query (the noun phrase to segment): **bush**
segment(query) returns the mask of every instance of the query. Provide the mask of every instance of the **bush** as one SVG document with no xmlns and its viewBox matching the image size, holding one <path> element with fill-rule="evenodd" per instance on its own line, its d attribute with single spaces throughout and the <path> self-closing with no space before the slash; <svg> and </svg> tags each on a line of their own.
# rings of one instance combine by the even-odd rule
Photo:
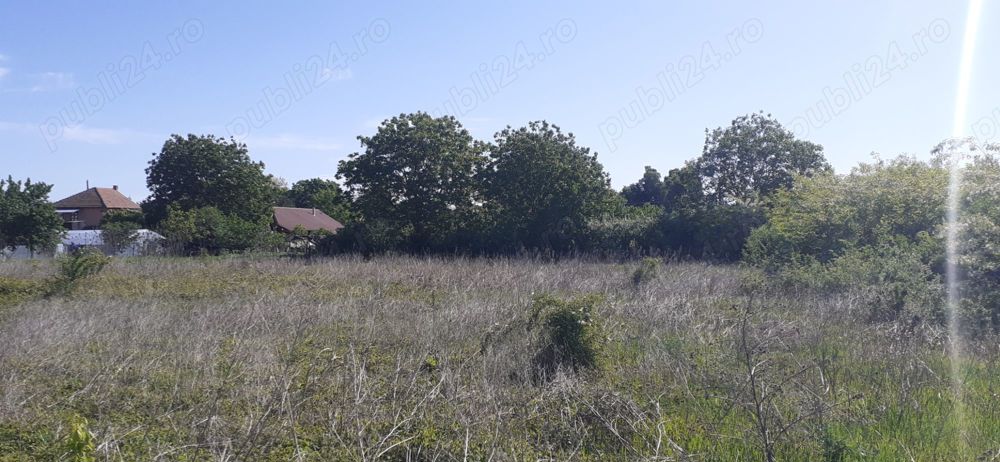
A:
<svg viewBox="0 0 1000 462">
<path fill-rule="evenodd" d="M 75 250 L 69 254 L 61 257 L 57 260 L 59 273 L 50 283 L 49 295 L 66 294 L 72 291 L 80 280 L 101 272 L 111 259 L 98 249 L 93 247 L 83 247 Z"/>
<path fill-rule="evenodd" d="M 814 259 L 793 264 L 784 268 L 777 276 L 787 286 L 803 287 L 827 293 L 851 291 L 862 295 L 862 300 L 869 310 L 867 316 L 870 321 L 891 321 L 905 319 L 941 322 L 944 318 L 941 308 L 944 295 L 943 278 L 932 269 L 936 263 L 933 258 L 940 243 L 924 233 L 918 243 L 912 243 L 902 238 L 895 242 L 880 246 L 851 249 L 829 262 L 824 263 Z"/>
<path fill-rule="evenodd" d="M 182 210 L 171 206 L 166 219 L 160 224 L 160 228 L 173 250 L 191 254 L 205 253 L 215 255 L 224 253 L 263 249 L 269 250 L 283 245 L 283 237 L 271 231 L 266 220 L 250 221 L 233 214 L 227 214 L 214 207 L 206 207 L 190 210 Z"/>
<path fill-rule="evenodd" d="M 655 279 L 662 265 L 660 260 L 655 258 L 644 258 L 639 264 L 632 274 L 631 278 L 633 286 L 637 287 Z"/>
<path fill-rule="evenodd" d="M 61 279 L 71 282 L 75 282 L 86 277 L 96 274 L 102 271 L 106 265 L 110 262 L 110 258 L 106 256 L 99 250 L 93 247 L 83 247 L 75 250 L 67 256 L 58 260 Z"/>
<path fill-rule="evenodd" d="M 586 250 L 602 255 L 625 255 L 636 256 L 650 253 L 660 247 L 662 239 L 658 225 L 664 210 L 658 206 L 646 205 L 641 207 L 623 207 L 622 213 L 602 217 L 598 219 L 587 220 L 584 241 Z"/>
<path fill-rule="evenodd" d="M 568 300 L 564 300 L 548 295 L 534 297 L 528 328 L 539 327 L 539 346 L 533 360 L 536 370 L 544 378 L 561 369 L 576 371 L 598 369 L 603 345 L 599 324 L 593 314 L 604 299 L 599 296 L 589 296 Z"/>
</svg>

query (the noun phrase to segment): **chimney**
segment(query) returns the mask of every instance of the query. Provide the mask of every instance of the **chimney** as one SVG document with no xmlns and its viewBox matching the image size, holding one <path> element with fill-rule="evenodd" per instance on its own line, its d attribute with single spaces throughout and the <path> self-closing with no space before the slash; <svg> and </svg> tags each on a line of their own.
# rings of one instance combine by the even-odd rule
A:
<svg viewBox="0 0 1000 462">
<path fill-rule="evenodd" d="M 312 208 L 312 215 L 315 216 L 316 216 L 316 208 Z"/>
<path fill-rule="evenodd" d="M 89 180 L 90 179 L 86 180 L 86 189 L 90 190 L 89 181 Z"/>
<path fill-rule="evenodd" d="M 113 185 L 113 188 L 112 189 L 116 191 L 118 190 L 118 185 Z"/>
</svg>

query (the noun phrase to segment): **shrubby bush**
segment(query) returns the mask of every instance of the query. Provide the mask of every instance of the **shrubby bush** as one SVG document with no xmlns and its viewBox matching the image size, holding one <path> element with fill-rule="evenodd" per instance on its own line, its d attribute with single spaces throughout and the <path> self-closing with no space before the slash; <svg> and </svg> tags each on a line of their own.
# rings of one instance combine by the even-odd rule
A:
<svg viewBox="0 0 1000 462">
<path fill-rule="evenodd" d="M 633 286 L 638 287 L 655 279 L 657 276 L 662 266 L 661 261 L 655 258 L 648 257 L 641 260 L 636 268 L 632 273 L 631 280 Z"/>
<path fill-rule="evenodd" d="M 831 261 L 850 249 L 896 243 L 901 239 L 912 242 L 922 233 L 935 234 L 942 223 L 947 185 L 947 170 L 905 156 L 887 161 L 879 160 L 871 164 L 863 164 L 845 176 L 825 175 L 799 178 L 791 189 L 778 191 L 771 199 L 766 214 L 766 224 L 752 231 L 743 255 L 749 263 L 771 269 L 779 269 L 789 264 L 806 262 L 813 259 L 822 263 Z"/>
<path fill-rule="evenodd" d="M 634 256 L 658 253 L 662 239 L 659 226 L 664 211 L 660 208 L 649 204 L 639 207 L 625 206 L 621 213 L 607 215 L 587 221 L 584 242 L 584 247 L 587 251 L 601 255 L 622 256 Z"/>
<path fill-rule="evenodd" d="M 850 291 L 860 295 L 863 303 L 868 307 L 867 318 L 872 321 L 911 320 L 943 321 L 944 288 L 942 275 L 934 270 L 934 260 L 940 251 L 940 241 L 927 235 L 923 235 L 916 243 L 904 240 L 877 246 L 850 248 L 832 260 L 824 262 L 806 256 L 786 266 L 773 276 L 787 287 L 805 288 L 832 294 Z"/>
<path fill-rule="evenodd" d="M 943 321 L 945 257 L 945 208 L 948 183 L 948 159 L 942 155 L 929 162 L 903 157 L 861 165 L 846 176 L 822 176 L 798 179 L 791 189 L 780 191 L 773 196 L 767 214 L 767 223 L 752 232 L 744 252 L 745 261 L 766 270 L 786 283 L 823 290 L 862 289 L 872 309 L 871 317 L 878 320 L 895 319 L 903 315 L 938 321 Z M 957 263 L 961 278 L 963 327 L 972 331 L 997 330 L 1000 326 L 1000 205 L 1000 162 L 991 149 L 978 154 L 963 167 L 964 182 L 960 200 L 960 255 Z"/>
<path fill-rule="evenodd" d="M 160 225 L 160 229 L 168 241 L 168 246 L 176 251 L 191 254 L 205 253 L 215 255 L 227 252 L 276 249 L 284 244 L 284 237 L 270 230 L 269 221 L 262 218 L 256 221 L 249 221 L 234 215 L 224 213 L 213 207 L 205 207 L 186 211 L 172 207 L 168 211 L 167 217 Z"/>
<path fill-rule="evenodd" d="M 110 211 L 102 218 L 101 227 L 101 234 L 102 240 L 107 250 L 113 253 L 119 252 L 135 243 L 138 237 L 137 231 L 142 228 L 143 222 L 143 217 L 141 213 L 134 211 Z"/>
<path fill-rule="evenodd" d="M 73 291 L 81 280 L 99 273 L 111 262 L 111 258 L 107 256 L 100 250 L 94 247 L 81 247 L 57 259 L 59 272 L 55 278 L 51 280 L 49 294 L 67 294 Z"/>
<path fill-rule="evenodd" d="M 995 330 L 1000 329 L 1000 160 L 992 156 L 985 155 L 977 158 L 965 169 L 965 185 L 962 203 L 959 266 L 963 280 L 962 294 L 963 312 L 966 318 L 966 327 L 977 330 L 991 328 Z"/>
<path fill-rule="evenodd" d="M 602 297 L 595 295 L 566 300 L 560 299 L 550 295 L 541 295 L 534 298 L 528 323 L 529 329 L 538 331 L 540 342 L 533 361 L 539 373 L 549 377 L 559 369 L 577 371 L 598 369 L 603 347 L 603 339 L 600 332 L 600 326 L 595 317 L 595 311 L 603 301 Z"/>
<path fill-rule="evenodd" d="M 740 259 L 747 240 L 753 230 L 765 222 L 764 213 L 760 207 L 740 204 L 718 205 L 705 205 L 688 207 L 668 212 L 664 215 L 659 224 L 664 248 L 674 253 L 694 258 L 732 262 Z"/>
</svg>

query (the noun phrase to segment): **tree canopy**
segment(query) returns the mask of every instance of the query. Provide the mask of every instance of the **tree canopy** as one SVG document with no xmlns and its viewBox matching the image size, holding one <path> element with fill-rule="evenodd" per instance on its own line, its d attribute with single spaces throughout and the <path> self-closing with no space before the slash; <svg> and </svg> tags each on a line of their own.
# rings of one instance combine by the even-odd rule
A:
<svg viewBox="0 0 1000 462">
<path fill-rule="evenodd" d="M 64 231 L 63 222 L 48 199 L 51 188 L 49 184 L 33 182 L 29 179 L 23 182 L 14 180 L 10 175 L 6 181 L 0 179 L 0 249 L 11 248 L 23 245 L 33 252 L 39 250 L 52 249 L 57 245 Z"/>
<path fill-rule="evenodd" d="M 644 175 L 639 181 L 623 188 L 621 194 L 629 205 L 637 206 L 649 204 L 664 206 L 666 197 L 666 187 L 659 172 L 654 168 L 646 165 Z"/>
<path fill-rule="evenodd" d="M 422 112 L 395 116 L 383 122 L 375 135 L 357 137 L 365 151 L 352 153 L 348 159 L 340 162 L 337 177 L 341 179 L 354 200 L 355 209 L 367 225 L 392 228 L 414 250 L 440 249 L 447 246 L 450 237 L 459 231 L 474 207 L 477 190 L 474 176 L 483 163 L 482 148 L 454 117 L 447 116 L 436 118 Z"/>
<path fill-rule="evenodd" d="M 754 113 L 734 119 L 728 127 L 707 131 L 702 157 L 697 160 L 697 168 L 702 179 L 706 197 L 716 203 L 733 203 L 756 204 L 779 189 L 791 187 L 796 175 L 811 175 L 819 173 L 830 172 L 831 168 L 824 158 L 822 146 L 806 141 L 797 139 L 772 116 L 761 113 Z"/>
<path fill-rule="evenodd" d="M 270 177 L 264 174 L 264 163 L 251 161 L 246 145 L 231 139 L 218 138 L 212 135 L 200 136 L 191 134 L 186 137 L 174 135 L 167 140 L 159 153 L 154 153 L 147 169 L 147 186 L 151 193 L 143 207 L 150 224 L 156 224 L 165 219 L 170 206 L 185 210 L 207 207 L 214 207 L 223 213 L 237 216 L 244 220 L 255 221 L 268 214 L 274 198 L 274 185 Z"/>
<path fill-rule="evenodd" d="M 610 188 L 610 179 L 597 159 L 597 155 L 588 148 L 577 145 L 574 136 L 545 121 L 536 121 L 517 129 L 508 127 L 495 135 L 494 142 L 490 147 L 488 165 L 481 174 L 484 202 L 493 219 L 497 235 L 495 239 L 526 247 L 565 250 L 574 246 L 580 238 L 588 218 L 597 217 L 618 205 L 620 200 Z"/>
</svg>

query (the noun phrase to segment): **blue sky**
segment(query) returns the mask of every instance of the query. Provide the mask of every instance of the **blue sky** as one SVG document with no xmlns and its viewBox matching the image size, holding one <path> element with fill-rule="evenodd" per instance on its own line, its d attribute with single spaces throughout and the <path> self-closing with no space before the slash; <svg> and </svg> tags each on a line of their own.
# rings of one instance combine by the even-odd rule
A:
<svg viewBox="0 0 1000 462">
<path fill-rule="evenodd" d="M 822 144 L 839 173 L 879 152 L 885 157 L 907 152 L 922 157 L 951 131 L 966 4 L 962 1 L 739 2 L 735 1 L 635 2 L 327 2 L 279 4 L 270 2 L 149 2 L 141 4 L 78 2 L 4 2 L 0 8 L 0 174 L 53 183 L 53 200 L 82 190 L 87 179 L 93 187 L 116 185 L 136 200 L 145 197 L 145 164 L 172 132 L 236 136 L 248 143 L 252 158 L 264 161 L 268 171 L 291 182 L 310 177 L 334 177 L 337 161 L 359 148 L 355 136 L 373 133 L 379 121 L 396 113 L 420 111 L 455 114 L 475 136 L 488 140 L 502 127 L 544 118 L 576 134 L 579 142 L 596 150 L 617 188 L 640 178 L 644 164 L 666 171 L 700 154 L 706 129 L 726 124 L 736 116 L 764 109 L 806 139 Z M 1000 36 L 1000 7 L 990 2 L 984 7 L 969 110 L 970 132 L 990 139 L 1000 134 L 1000 61 L 993 58 Z"/>
</svg>

